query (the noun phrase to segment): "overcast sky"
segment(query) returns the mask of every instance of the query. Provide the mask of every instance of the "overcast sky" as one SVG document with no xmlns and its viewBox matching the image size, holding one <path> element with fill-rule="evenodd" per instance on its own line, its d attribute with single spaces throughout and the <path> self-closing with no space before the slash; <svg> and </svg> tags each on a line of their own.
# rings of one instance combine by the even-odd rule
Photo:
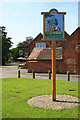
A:
<svg viewBox="0 0 80 120">
<path fill-rule="evenodd" d="M 77 1 L 75 2 L 8 2 L 10 1 L 6 2 L 4 1 L 3 3 L 2 1 L 1 10 L 1 21 L 0 19 L 1 26 L 5 26 L 6 28 L 7 33 L 8 31 L 7 37 L 11 37 L 12 39 L 13 44 L 14 42 L 13 47 L 17 47 L 15 46 L 20 42 L 24 41 L 26 37 L 32 36 L 34 39 L 40 32 L 43 33 L 43 15 L 42 17 L 41 12 L 47 12 L 51 9 L 54 8 L 58 10 L 60 12 L 66 12 L 65 19 L 65 31 L 69 34 L 73 34 L 71 33 L 75 31 L 79 24 L 80 27 L 79 21 L 78 23 L 78 18 L 80 19 L 78 12 L 78 8 L 80 8 L 80 7 L 77 6 L 80 5 L 80 2 L 79 5 Z"/>
</svg>

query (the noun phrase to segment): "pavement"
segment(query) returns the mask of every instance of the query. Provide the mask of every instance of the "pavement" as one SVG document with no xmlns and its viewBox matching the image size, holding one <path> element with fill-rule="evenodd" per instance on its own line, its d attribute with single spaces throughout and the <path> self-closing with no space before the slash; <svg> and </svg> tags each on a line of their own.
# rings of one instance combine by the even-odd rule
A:
<svg viewBox="0 0 80 120">
<path fill-rule="evenodd" d="M 56 94 L 56 101 L 52 101 L 52 95 L 42 95 L 33 97 L 29 99 L 28 99 L 27 103 L 32 106 L 43 108 L 47 109 L 51 109 L 55 110 L 56 108 L 56 110 L 68 108 L 73 108 L 79 105 L 80 105 L 80 102 L 78 102 L 78 98 L 74 97 L 70 95 L 66 95 Z"/>
<path fill-rule="evenodd" d="M 32 73 L 28 73 L 28 70 L 26 69 L 18 69 L 18 64 L 20 63 L 11 63 L 10 65 L 6 66 L 0 66 L 0 78 L 17 78 L 18 76 L 18 70 L 20 70 L 21 78 L 32 78 L 32 76 L 33 78 Z M 49 77 L 48 78 L 48 73 L 35 73 L 35 78 L 38 79 L 48 79 Z M 67 74 L 56 74 L 56 80 L 67 80 Z M 71 74 L 70 77 L 70 81 L 80 81 L 80 75 L 75 75 Z"/>
</svg>

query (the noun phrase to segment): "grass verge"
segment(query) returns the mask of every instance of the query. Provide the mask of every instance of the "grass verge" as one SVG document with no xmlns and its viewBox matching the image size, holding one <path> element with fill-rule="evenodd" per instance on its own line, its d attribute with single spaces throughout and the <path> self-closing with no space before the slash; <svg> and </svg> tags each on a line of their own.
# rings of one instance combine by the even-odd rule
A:
<svg viewBox="0 0 80 120">
<path fill-rule="evenodd" d="M 52 92 L 52 81 L 47 79 L 38 79 L 20 78 L 6 78 L 2 79 L 2 118 L 78 118 L 78 106 L 74 108 L 70 108 L 58 110 L 44 109 L 45 108 L 34 107 L 27 104 L 27 100 L 32 97 L 40 95 L 49 94 L 53 93 Z M 56 93 L 59 94 L 65 94 L 75 96 L 80 98 L 80 96 L 78 96 L 78 82 L 76 81 L 66 81 L 56 80 Z M 66 89 L 75 89 L 75 91 L 69 91 Z M 10 97 L 15 97 L 13 98 L 8 98 Z"/>
</svg>

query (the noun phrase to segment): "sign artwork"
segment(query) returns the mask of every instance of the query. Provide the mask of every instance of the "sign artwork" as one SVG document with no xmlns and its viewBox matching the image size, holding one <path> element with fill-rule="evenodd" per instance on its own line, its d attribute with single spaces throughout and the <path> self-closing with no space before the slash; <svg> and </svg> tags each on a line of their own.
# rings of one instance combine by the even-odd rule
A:
<svg viewBox="0 0 80 120">
<path fill-rule="evenodd" d="M 43 15 L 44 13 L 44 21 L 43 25 L 44 29 L 43 28 L 44 32 L 43 30 L 43 36 L 45 40 L 53 40 L 51 39 L 55 40 L 53 39 L 59 40 L 60 39 L 64 39 L 64 14 L 67 14 L 64 12 L 59 12 L 55 9 L 51 9 L 53 10 L 50 10 L 50 12 L 42 12 Z"/>
</svg>

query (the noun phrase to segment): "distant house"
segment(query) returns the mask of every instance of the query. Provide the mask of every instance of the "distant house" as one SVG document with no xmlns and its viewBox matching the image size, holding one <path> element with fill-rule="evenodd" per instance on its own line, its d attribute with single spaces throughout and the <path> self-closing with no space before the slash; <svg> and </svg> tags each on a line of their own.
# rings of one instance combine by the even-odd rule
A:
<svg viewBox="0 0 80 120">
<path fill-rule="evenodd" d="M 65 72 L 70 71 L 70 73 L 80 73 L 80 46 L 80 28 L 78 27 L 70 36 L 65 32 L 66 41 L 62 42 L 59 47 L 56 48 L 56 72 L 59 73 L 67 73 Z M 28 72 L 32 72 L 32 70 L 35 70 L 35 72 L 48 72 L 48 70 L 51 70 L 52 62 L 51 64 L 52 59 L 51 50 L 46 42 L 47 41 L 42 41 L 43 36 L 41 33 L 30 43 L 29 48 L 29 54 L 30 52 L 27 63 L 28 65 Z"/>
</svg>

